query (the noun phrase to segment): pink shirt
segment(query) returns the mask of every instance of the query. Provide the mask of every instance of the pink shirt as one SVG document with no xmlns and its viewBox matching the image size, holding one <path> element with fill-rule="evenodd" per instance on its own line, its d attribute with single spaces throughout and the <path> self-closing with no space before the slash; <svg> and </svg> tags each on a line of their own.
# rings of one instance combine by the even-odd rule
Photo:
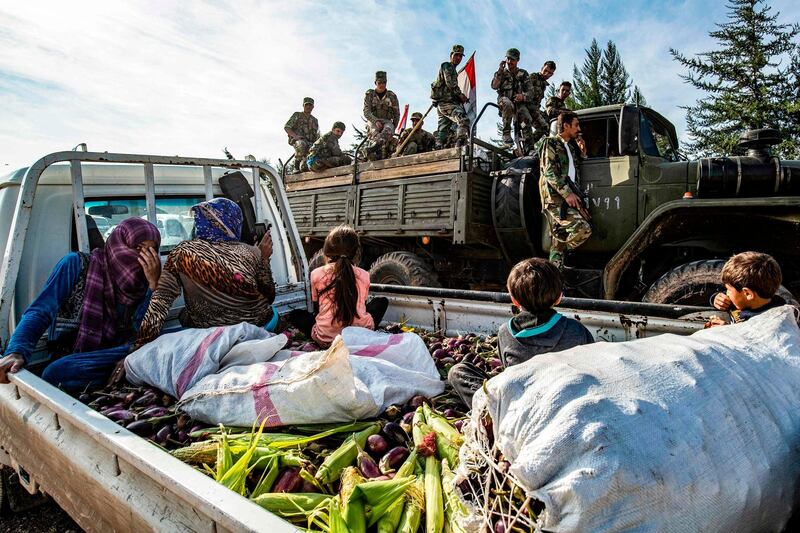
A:
<svg viewBox="0 0 800 533">
<path fill-rule="evenodd" d="M 374 322 L 372 317 L 366 310 L 366 302 L 370 285 L 369 273 L 359 267 L 353 266 L 356 279 L 357 293 L 357 315 L 351 324 L 341 324 L 335 321 L 335 307 L 333 290 L 327 292 L 320 296 L 320 292 L 330 284 L 333 265 L 326 265 L 313 270 L 310 276 L 312 296 L 312 300 L 319 303 L 319 312 L 316 317 L 316 322 L 312 329 L 311 336 L 318 344 L 324 347 L 328 347 L 335 337 L 340 334 L 343 328 L 349 326 L 356 326 L 374 329 Z"/>
</svg>

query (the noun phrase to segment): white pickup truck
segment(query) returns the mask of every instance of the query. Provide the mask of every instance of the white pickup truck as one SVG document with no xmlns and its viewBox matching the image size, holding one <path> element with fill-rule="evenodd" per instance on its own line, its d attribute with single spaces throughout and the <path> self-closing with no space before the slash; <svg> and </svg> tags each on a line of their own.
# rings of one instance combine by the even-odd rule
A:
<svg viewBox="0 0 800 533">
<path fill-rule="evenodd" d="M 100 219 L 98 226 L 112 225 L 129 216 L 142 216 L 154 223 L 183 217 L 192 204 L 223 194 L 218 181 L 226 170 L 238 169 L 250 178 L 255 194 L 252 200 L 258 222 L 271 223 L 274 251 L 271 264 L 277 286 L 276 304 L 280 311 L 309 305 L 307 262 L 279 174 L 270 166 L 258 162 L 72 151 L 49 154 L 30 166 L 0 178 L 0 247 L 5 250 L 0 275 L 0 335 L 4 347 L 20 315 L 38 293 L 56 262 L 67 252 L 91 249 L 86 215 Z M 268 531 L 272 533 L 296 530 L 293 526 L 259 507 L 40 379 L 32 372 L 24 370 L 13 376 L 11 385 L 0 385 L 0 466 L 16 471 L 21 484 L 31 492 L 46 492 L 86 531 Z M 510 302 L 505 294 L 374 285 L 371 292 L 389 297 L 390 305 L 385 320 L 450 332 L 494 333 L 511 314 Z M 665 333 L 689 334 L 703 325 L 685 318 L 698 308 L 590 300 L 564 299 L 560 310 L 581 320 L 597 337 L 612 342 Z M 31 358 L 31 369 L 47 358 L 43 349 Z M 182 302 L 178 301 L 170 316 L 177 317 Z"/>
</svg>

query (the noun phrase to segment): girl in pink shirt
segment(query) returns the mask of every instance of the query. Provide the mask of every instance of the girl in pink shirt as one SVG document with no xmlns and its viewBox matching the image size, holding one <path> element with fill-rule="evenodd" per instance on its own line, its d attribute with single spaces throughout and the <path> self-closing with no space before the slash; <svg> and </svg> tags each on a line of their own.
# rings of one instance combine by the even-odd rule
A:
<svg viewBox="0 0 800 533">
<path fill-rule="evenodd" d="M 347 326 L 357 326 L 373 329 L 379 324 L 388 306 L 388 300 L 382 297 L 374 298 L 367 304 L 367 299 L 370 283 L 368 272 L 356 266 L 360 258 L 361 250 L 359 239 L 354 229 L 342 224 L 329 232 L 323 246 L 323 253 L 326 259 L 325 265 L 312 271 L 310 277 L 312 299 L 316 312 L 312 314 L 305 310 L 294 310 L 289 315 L 289 321 L 322 347 L 328 347 L 336 336 Z"/>
</svg>

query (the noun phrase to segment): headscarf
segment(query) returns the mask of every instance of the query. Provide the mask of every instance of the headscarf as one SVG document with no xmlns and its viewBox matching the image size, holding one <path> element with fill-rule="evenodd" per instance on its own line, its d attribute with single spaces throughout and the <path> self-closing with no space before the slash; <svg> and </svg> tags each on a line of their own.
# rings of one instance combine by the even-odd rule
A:
<svg viewBox="0 0 800 533">
<path fill-rule="evenodd" d="M 226 198 L 217 198 L 210 201 L 199 203 L 191 208 L 195 222 L 196 238 L 212 242 L 235 241 L 240 240 L 243 220 L 242 211 L 236 203 Z"/>
<path fill-rule="evenodd" d="M 156 250 L 160 245 L 160 234 L 157 228 L 145 219 L 134 217 L 124 220 L 113 229 L 104 246 L 93 251 L 90 257 L 86 279 L 78 333 L 74 348 L 76 352 L 92 351 L 106 346 L 115 340 L 118 322 L 116 308 L 118 304 L 129 306 L 139 303 L 147 292 L 147 281 L 142 268 L 138 261 L 139 253 L 135 247 L 147 239 L 156 242 Z"/>
</svg>

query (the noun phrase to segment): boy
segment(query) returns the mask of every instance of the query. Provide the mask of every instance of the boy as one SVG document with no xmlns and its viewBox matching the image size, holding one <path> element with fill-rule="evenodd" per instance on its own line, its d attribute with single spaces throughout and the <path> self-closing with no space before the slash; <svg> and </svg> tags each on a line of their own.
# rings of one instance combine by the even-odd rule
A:
<svg viewBox="0 0 800 533">
<path fill-rule="evenodd" d="M 562 297 L 563 281 L 558 268 L 548 261 L 540 258 L 531 258 L 518 263 L 509 274 L 507 287 L 512 303 L 520 309 L 520 313 L 501 326 L 498 335 L 499 350 L 504 368 L 522 363 L 539 354 L 565 350 L 576 346 L 595 342 L 588 329 L 575 319 L 565 317 L 552 308 L 560 302 Z M 463 362 L 453 366 L 448 374 L 448 381 L 467 406 L 471 407 L 473 395 L 490 376 L 471 363 Z"/>
<path fill-rule="evenodd" d="M 786 301 L 776 293 L 782 281 L 782 275 L 780 267 L 773 257 L 767 254 L 756 252 L 745 252 L 732 256 L 723 267 L 720 279 L 726 288 L 726 293 L 716 293 L 711 300 L 713 307 L 721 311 L 728 311 L 731 318 L 730 322 L 736 323 L 743 322 L 769 309 L 785 305 Z M 706 323 L 706 328 L 730 323 L 719 317 L 714 317 Z"/>
</svg>

